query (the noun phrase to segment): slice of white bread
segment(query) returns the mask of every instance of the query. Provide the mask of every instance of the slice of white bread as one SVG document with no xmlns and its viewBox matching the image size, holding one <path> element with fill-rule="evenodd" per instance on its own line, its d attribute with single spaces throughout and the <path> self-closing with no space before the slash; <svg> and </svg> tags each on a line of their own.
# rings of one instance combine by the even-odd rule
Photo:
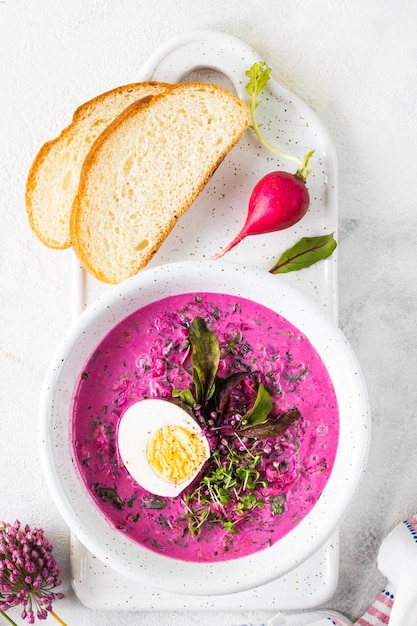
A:
<svg viewBox="0 0 417 626">
<path fill-rule="evenodd" d="M 188 82 L 174 85 L 152 99 L 149 104 L 135 103 L 122 113 L 99 137 L 85 160 L 80 177 L 80 184 L 71 215 L 71 236 L 74 250 L 82 264 L 90 273 L 101 281 L 116 284 L 135 274 L 147 264 L 166 238 L 179 218 L 192 204 L 227 153 L 238 142 L 250 121 L 248 107 L 241 99 L 219 86 L 207 83 Z"/>
<path fill-rule="evenodd" d="M 70 248 L 70 215 L 72 206 L 78 187 L 81 168 L 84 160 L 92 144 L 104 129 L 126 108 L 133 102 L 161 93 L 168 85 L 163 83 L 144 82 L 120 86 L 98 96 L 83 104 L 75 111 L 70 125 L 65 128 L 58 137 L 44 144 L 38 153 L 29 172 L 26 185 L 26 205 L 30 225 L 37 236 L 48 247 L 58 249 Z"/>
</svg>

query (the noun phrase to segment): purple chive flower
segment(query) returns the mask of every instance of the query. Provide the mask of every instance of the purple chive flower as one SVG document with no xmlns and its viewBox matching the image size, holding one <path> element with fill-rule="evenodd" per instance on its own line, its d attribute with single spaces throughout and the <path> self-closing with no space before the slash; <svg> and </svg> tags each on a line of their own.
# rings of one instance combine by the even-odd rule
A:
<svg viewBox="0 0 417 626">
<path fill-rule="evenodd" d="M 52 546 L 45 537 L 42 529 L 31 529 L 27 524 L 23 529 L 17 519 L 13 525 L 0 521 L 0 612 L 11 622 L 10 618 L 3 613 L 10 608 L 19 605 L 23 607 L 21 617 L 31 624 L 35 623 L 35 616 L 40 620 L 46 619 L 49 612 L 60 623 L 65 625 L 52 609 L 52 601 L 65 597 L 61 594 L 52 590 L 61 584 L 59 568 L 52 554 Z"/>
</svg>

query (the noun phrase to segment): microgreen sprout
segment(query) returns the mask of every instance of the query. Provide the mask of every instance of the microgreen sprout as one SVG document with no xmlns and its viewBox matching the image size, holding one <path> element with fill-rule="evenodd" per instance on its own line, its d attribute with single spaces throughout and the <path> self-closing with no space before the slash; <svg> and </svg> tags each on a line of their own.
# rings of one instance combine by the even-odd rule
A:
<svg viewBox="0 0 417 626">
<path fill-rule="evenodd" d="M 261 455 L 253 456 L 248 450 L 246 456 L 231 446 L 227 446 L 227 454 L 223 455 L 216 449 L 210 457 L 210 465 L 199 485 L 193 492 L 186 494 L 185 501 L 189 526 L 193 536 L 197 536 L 205 521 L 217 522 L 233 534 L 237 532 L 236 525 L 239 516 L 243 515 L 245 511 L 251 510 L 257 507 L 261 508 L 265 505 L 264 498 L 254 493 L 268 484 L 260 478 L 261 474 L 256 468 L 262 459 Z M 233 504 L 230 510 L 226 505 Z"/>
</svg>

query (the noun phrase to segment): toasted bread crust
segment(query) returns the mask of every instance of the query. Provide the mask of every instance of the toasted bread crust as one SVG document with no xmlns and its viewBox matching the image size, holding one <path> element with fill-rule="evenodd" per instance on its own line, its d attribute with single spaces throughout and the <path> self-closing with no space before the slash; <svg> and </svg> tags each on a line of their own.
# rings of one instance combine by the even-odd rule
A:
<svg viewBox="0 0 417 626">
<path fill-rule="evenodd" d="M 71 214 L 71 237 L 74 249 L 82 264 L 91 274 L 101 281 L 115 284 L 135 274 L 149 262 L 178 221 L 201 192 L 225 156 L 236 144 L 249 124 L 249 111 L 244 102 L 223 88 L 205 83 L 181 83 L 170 87 L 152 98 L 151 102 L 135 102 L 123 111 L 100 135 L 84 161 L 78 191 Z M 125 176 L 126 163 L 131 169 Z"/>
<path fill-rule="evenodd" d="M 168 84 L 149 81 L 141 83 L 135 83 L 119 86 L 95 97 L 78 107 L 74 113 L 70 124 L 62 130 L 59 136 L 45 143 L 38 152 L 29 171 L 26 184 L 26 208 L 30 226 L 38 238 L 49 248 L 64 249 L 71 246 L 70 225 L 70 215 L 73 202 L 78 186 L 80 170 L 85 157 L 94 141 L 109 123 L 134 101 L 144 97 L 148 98 L 164 90 Z"/>
</svg>

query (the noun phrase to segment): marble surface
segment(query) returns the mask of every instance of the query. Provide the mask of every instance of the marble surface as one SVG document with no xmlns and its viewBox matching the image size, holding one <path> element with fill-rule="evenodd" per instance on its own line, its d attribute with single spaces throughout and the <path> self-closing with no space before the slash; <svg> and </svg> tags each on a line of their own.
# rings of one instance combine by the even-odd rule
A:
<svg viewBox="0 0 417 626">
<path fill-rule="evenodd" d="M 385 580 L 377 570 L 376 557 L 381 540 L 395 524 L 417 510 L 417 409 L 416 234 L 415 167 L 417 82 L 417 6 L 413 0 L 310 0 L 227 0 L 89 0 L 54 1 L 50 0 L 1 0 L 0 7 L 0 187 L 1 194 L 0 303 L 0 429 L 2 476 L 0 487 L 0 518 L 6 521 L 20 520 L 44 528 L 53 545 L 63 576 L 65 596 L 55 607 L 66 623 L 93 626 L 119 623 L 120 617 L 115 612 L 87 610 L 69 588 L 69 533 L 43 483 L 37 445 L 37 415 L 40 390 L 47 366 L 71 319 L 71 251 L 57 252 L 44 248 L 30 230 L 26 215 L 24 198 L 26 175 L 40 145 L 58 134 L 77 106 L 94 95 L 135 78 L 135 71 L 155 48 L 177 34 L 199 28 L 226 31 L 248 42 L 274 69 L 275 79 L 314 108 L 332 135 L 339 161 L 339 322 L 360 361 L 368 385 L 372 414 L 372 440 L 366 477 L 340 531 L 340 574 L 338 587 L 328 606 L 356 620 L 374 599 Z M 219 626 L 265 619 L 270 614 L 219 613 L 201 612 L 125 613 L 123 624 L 215 624 Z"/>
</svg>

